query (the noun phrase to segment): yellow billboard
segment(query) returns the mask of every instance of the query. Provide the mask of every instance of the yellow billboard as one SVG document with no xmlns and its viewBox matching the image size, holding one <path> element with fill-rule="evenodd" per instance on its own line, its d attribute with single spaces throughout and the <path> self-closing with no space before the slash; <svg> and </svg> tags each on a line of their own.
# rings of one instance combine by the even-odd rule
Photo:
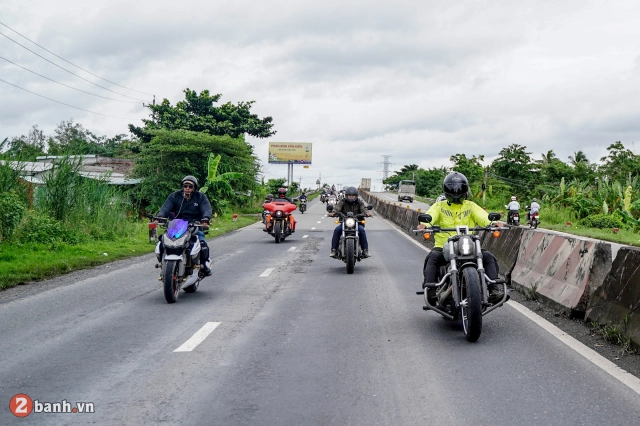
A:
<svg viewBox="0 0 640 426">
<path fill-rule="evenodd" d="M 269 164 L 311 164 L 312 156 L 312 143 L 298 142 L 269 142 Z"/>
</svg>

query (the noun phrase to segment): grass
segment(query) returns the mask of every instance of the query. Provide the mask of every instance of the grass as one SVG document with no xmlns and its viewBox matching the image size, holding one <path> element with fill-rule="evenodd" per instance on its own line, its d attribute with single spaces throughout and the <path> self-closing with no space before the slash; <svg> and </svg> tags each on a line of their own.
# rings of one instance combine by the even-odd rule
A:
<svg viewBox="0 0 640 426">
<path fill-rule="evenodd" d="M 630 337 L 626 336 L 621 328 L 612 324 L 606 325 L 602 325 L 592 321 L 589 325 L 594 332 L 604 338 L 608 342 L 621 347 L 623 353 L 637 353 L 637 351 L 633 348 Z M 628 323 L 628 315 L 625 319 L 625 323 Z"/>
<path fill-rule="evenodd" d="M 621 228 L 617 234 L 613 233 L 612 229 L 583 228 L 579 225 L 573 224 L 570 228 L 565 225 L 549 225 L 541 223 L 540 229 L 543 228 L 567 233 L 580 236 L 632 246 L 640 246 L 640 235 L 630 230 Z"/>
<path fill-rule="evenodd" d="M 49 278 L 76 270 L 83 269 L 127 258 L 151 253 L 156 245 L 149 242 L 147 223 L 140 222 L 136 224 L 135 231 L 128 237 L 110 241 L 98 241 L 94 240 L 76 245 L 60 244 L 54 247 L 40 244 L 19 245 L 11 244 L 0 244 L 0 289 L 6 288 L 25 283 Z M 231 214 L 213 220 L 207 238 L 215 237 L 256 222 L 256 217 L 239 216 L 237 222 L 233 222 Z"/>
</svg>

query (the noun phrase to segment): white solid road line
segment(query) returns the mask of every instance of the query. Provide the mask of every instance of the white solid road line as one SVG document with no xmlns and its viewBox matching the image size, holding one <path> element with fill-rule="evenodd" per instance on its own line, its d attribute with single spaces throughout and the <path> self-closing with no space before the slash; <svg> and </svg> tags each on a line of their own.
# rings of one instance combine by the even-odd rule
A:
<svg viewBox="0 0 640 426">
<path fill-rule="evenodd" d="M 305 239 L 303 238 L 308 238 L 308 235 L 305 235 L 301 238 Z"/>
<path fill-rule="evenodd" d="M 296 247 L 295 246 L 290 248 L 286 251 L 291 252 L 296 250 Z"/>
<path fill-rule="evenodd" d="M 537 324 L 552 335 L 591 362 L 627 386 L 640 395 L 640 379 L 622 369 L 607 359 L 569 335 L 557 327 L 524 306 L 512 300 L 506 303 L 506 304 Z M 429 253 L 430 250 L 409 236 L 402 230 L 386 219 L 379 216 L 393 228 L 412 242 Z"/>
<path fill-rule="evenodd" d="M 259 277 L 268 277 L 270 274 L 276 268 L 269 268 L 265 270 Z"/>
<path fill-rule="evenodd" d="M 627 386 L 640 395 L 640 379 L 622 369 L 615 364 L 599 354 L 595 351 L 566 333 L 559 328 L 519 303 L 514 301 L 510 301 L 506 304 L 516 310 L 531 320 L 568 346 L 600 368 Z"/>
<path fill-rule="evenodd" d="M 172 352 L 189 352 L 191 351 L 204 341 L 206 337 L 218 327 L 222 323 L 218 322 L 208 322 L 200 329 L 190 338 L 183 344 Z"/>
</svg>

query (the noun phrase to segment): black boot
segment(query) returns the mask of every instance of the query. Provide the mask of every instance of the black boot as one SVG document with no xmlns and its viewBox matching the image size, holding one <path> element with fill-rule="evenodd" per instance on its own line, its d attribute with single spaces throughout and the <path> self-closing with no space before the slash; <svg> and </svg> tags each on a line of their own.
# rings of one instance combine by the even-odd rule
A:
<svg viewBox="0 0 640 426">
<path fill-rule="evenodd" d="M 202 241 L 201 242 L 200 260 L 202 276 L 211 276 L 212 274 L 211 270 L 208 265 L 210 263 L 209 254 L 209 248 L 206 242 Z"/>
</svg>

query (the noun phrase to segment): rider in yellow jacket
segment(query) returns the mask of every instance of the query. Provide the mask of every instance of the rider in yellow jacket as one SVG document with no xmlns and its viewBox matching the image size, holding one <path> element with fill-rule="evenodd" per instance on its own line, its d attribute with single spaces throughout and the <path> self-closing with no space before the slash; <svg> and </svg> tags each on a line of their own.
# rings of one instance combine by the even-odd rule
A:
<svg viewBox="0 0 640 426">
<path fill-rule="evenodd" d="M 485 227 L 491 223 L 487 212 L 475 203 L 467 200 L 469 187 L 466 177 L 462 173 L 454 172 L 445 177 L 443 184 L 443 192 L 447 200 L 434 203 L 426 213 L 431 216 L 431 225 L 438 225 L 444 228 L 453 228 L 464 224 L 470 228 L 478 226 Z M 424 263 L 423 272 L 424 277 L 423 288 L 429 283 L 437 283 L 438 271 L 439 267 L 447 264 L 443 254 L 443 248 L 449 237 L 448 233 L 436 233 L 435 238 L 435 247 L 427 256 Z M 482 250 L 485 272 L 490 279 L 498 279 L 498 264 L 494 255 L 486 250 Z M 502 296 L 502 286 L 489 284 L 489 300 L 499 300 Z M 422 229 L 429 224 L 421 223 L 418 228 Z"/>
</svg>

